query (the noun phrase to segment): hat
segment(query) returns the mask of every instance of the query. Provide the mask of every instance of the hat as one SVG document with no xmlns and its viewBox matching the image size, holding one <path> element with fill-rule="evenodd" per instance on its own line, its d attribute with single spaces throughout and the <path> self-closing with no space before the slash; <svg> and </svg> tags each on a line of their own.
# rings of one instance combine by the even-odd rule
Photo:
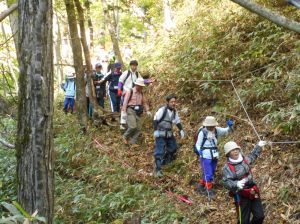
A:
<svg viewBox="0 0 300 224">
<path fill-rule="evenodd" d="M 117 68 L 118 69 L 122 67 L 121 63 L 118 62 L 114 64 L 114 68 Z"/>
<path fill-rule="evenodd" d="M 238 145 L 237 144 L 236 142 L 230 141 L 231 142 L 227 142 L 224 146 L 225 155 L 227 155 L 231 151 L 235 149 L 240 149 L 242 148 Z"/>
<path fill-rule="evenodd" d="M 165 98 L 168 103 L 171 99 L 175 98 L 176 100 L 177 98 L 178 97 L 174 94 L 171 94 L 167 96 L 165 97 L 167 98 Z"/>
<path fill-rule="evenodd" d="M 96 63 L 95 68 L 102 68 L 102 67 L 101 63 Z"/>
<path fill-rule="evenodd" d="M 135 81 L 135 85 L 141 86 L 145 86 L 144 81 L 144 79 L 143 78 L 139 78 Z"/>
<path fill-rule="evenodd" d="M 204 121 L 203 124 L 203 126 L 209 127 L 213 127 L 218 125 L 218 122 L 217 122 L 215 117 L 211 116 L 207 116 Z"/>
<path fill-rule="evenodd" d="M 133 65 L 139 66 L 138 65 L 138 61 L 137 60 L 134 60 L 130 61 L 130 66 Z"/>
</svg>

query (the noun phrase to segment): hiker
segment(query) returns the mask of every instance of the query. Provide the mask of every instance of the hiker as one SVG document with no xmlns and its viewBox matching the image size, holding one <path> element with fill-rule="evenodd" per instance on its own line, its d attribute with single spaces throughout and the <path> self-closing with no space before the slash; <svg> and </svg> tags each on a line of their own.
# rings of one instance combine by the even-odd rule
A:
<svg viewBox="0 0 300 224">
<path fill-rule="evenodd" d="M 241 147 L 237 145 L 237 143 L 230 141 L 225 144 L 224 147 L 225 154 L 227 158 L 227 162 L 223 169 L 223 176 L 224 186 L 230 191 L 230 195 L 234 198 L 237 212 L 238 220 L 238 224 L 262 224 L 264 219 L 264 213 L 262 203 L 260 198 L 260 194 L 259 189 L 253 179 L 250 164 L 251 166 L 260 154 L 262 149 L 268 143 L 265 141 L 261 141 L 255 146 L 253 150 L 248 156 L 244 156 L 241 151 Z M 252 221 L 249 220 L 252 213 Z"/>
<path fill-rule="evenodd" d="M 185 133 L 178 114 L 176 107 L 177 96 L 173 94 L 166 96 L 167 105 L 163 106 L 164 107 L 159 108 L 154 117 L 153 126 L 154 126 L 155 148 L 154 154 L 155 164 L 155 173 L 158 178 L 163 176 L 161 169 L 161 165 L 165 165 L 171 162 L 175 159 L 175 155 L 177 150 L 177 145 L 175 137 L 173 131 L 173 123 L 178 127 L 181 138 L 185 138 Z"/>
<path fill-rule="evenodd" d="M 152 115 L 147 104 L 142 91 L 143 87 L 145 86 L 143 78 L 138 78 L 135 82 L 135 87 L 134 87 L 125 93 L 124 102 L 122 108 L 122 115 L 124 120 L 127 120 L 128 128 L 124 134 L 123 137 L 124 142 L 126 145 L 130 144 L 135 147 L 138 146 L 137 143 L 138 138 L 141 132 L 141 117 L 145 109 L 145 112 L 146 110 L 148 116 L 152 118 Z"/>
<path fill-rule="evenodd" d="M 199 193 L 207 194 L 209 200 L 214 198 L 215 194 L 213 187 L 214 175 L 216 170 L 217 164 L 219 157 L 219 153 L 217 145 L 219 137 L 226 135 L 231 131 L 234 123 L 231 119 L 227 121 L 227 128 L 217 127 L 218 123 L 214 116 L 207 116 L 203 122 L 203 126 L 198 130 L 197 135 L 195 147 L 197 154 L 199 155 L 200 163 L 203 173 L 196 190 Z"/>
<path fill-rule="evenodd" d="M 123 92 L 124 93 L 129 90 L 131 89 L 135 86 L 135 82 L 137 79 L 138 78 L 143 78 L 137 70 L 138 66 L 138 62 L 135 60 L 131 60 L 129 66 L 130 64 L 130 69 L 124 72 L 123 73 L 120 78 L 119 80 L 118 87 L 118 96 L 124 98 Z M 126 120 L 122 119 L 122 117 L 126 117 L 121 115 L 121 119 L 120 123 L 121 123 L 120 127 L 121 129 L 125 129 L 124 125 L 126 124 Z M 153 83 L 154 80 L 150 79 L 144 79 L 144 84 L 149 85 L 147 84 Z M 121 101 L 123 102 L 124 100 L 122 99 Z"/>
<path fill-rule="evenodd" d="M 118 87 L 119 79 L 122 73 L 121 70 L 121 63 L 115 63 L 112 68 L 111 72 L 106 75 L 100 82 L 99 80 L 99 84 L 101 84 L 108 81 L 109 83 L 109 91 L 108 89 L 110 100 L 111 108 L 112 112 L 120 112 L 121 97 L 119 96 L 118 95 Z"/>
<path fill-rule="evenodd" d="M 99 82 L 103 79 L 104 79 L 104 75 L 102 72 L 102 65 L 99 63 L 98 62 L 95 66 L 95 71 L 93 75 L 93 80 L 96 96 L 97 101 L 100 107 L 104 108 L 105 99 L 106 95 L 106 87 L 105 83 L 103 83 Z"/>
<path fill-rule="evenodd" d="M 66 82 L 66 83 L 62 85 L 62 89 L 64 90 L 65 94 L 64 104 L 63 111 L 67 114 L 70 108 L 72 114 L 74 111 L 75 100 L 76 94 L 76 87 L 75 78 L 75 74 L 76 73 L 72 72 L 68 74 L 67 73 Z"/>
</svg>

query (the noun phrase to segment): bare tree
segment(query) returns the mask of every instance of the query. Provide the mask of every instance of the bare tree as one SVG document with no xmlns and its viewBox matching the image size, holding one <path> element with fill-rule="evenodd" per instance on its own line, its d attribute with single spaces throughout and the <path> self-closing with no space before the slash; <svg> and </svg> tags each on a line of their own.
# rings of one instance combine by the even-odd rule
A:
<svg viewBox="0 0 300 224">
<path fill-rule="evenodd" d="M 86 0 L 84 4 L 85 5 L 87 18 L 89 30 L 90 38 L 90 48 L 93 49 L 94 45 L 94 33 L 93 24 L 91 19 L 90 6 L 91 2 L 88 0 Z"/>
<path fill-rule="evenodd" d="M 76 73 L 76 85 L 77 87 L 76 92 L 76 96 L 78 101 L 77 106 L 79 113 L 79 117 L 80 123 L 83 129 L 83 131 L 86 131 L 87 125 L 87 111 L 86 106 L 87 102 L 86 98 L 85 87 L 84 73 L 83 60 L 82 52 L 81 43 L 78 32 L 77 24 L 77 20 L 75 12 L 75 8 L 73 0 L 64 0 L 65 2 L 68 20 L 70 36 L 71 36 L 71 43 L 73 55 L 73 59 Z"/>
<path fill-rule="evenodd" d="M 236 3 L 252 12 L 261 16 L 276 24 L 289 30 L 293 31 L 297 33 L 300 33 L 300 23 L 297 22 L 289 19 L 274 12 L 250 0 L 231 0 L 231 1 Z"/>
<path fill-rule="evenodd" d="M 19 82 L 18 121 L 16 148 L 17 164 L 18 192 L 18 200 L 21 204 L 30 214 L 37 210 L 40 216 L 44 216 L 47 220 L 48 224 L 52 224 L 54 201 L 54 179 L 53 156 L 53 52 L 52 29 L 52 0 L 20 0 L 18 9 L 19 21 L 19 44 L 18 48 L 20 49 L 19 62 L 20 75 Z"/>
</svg>

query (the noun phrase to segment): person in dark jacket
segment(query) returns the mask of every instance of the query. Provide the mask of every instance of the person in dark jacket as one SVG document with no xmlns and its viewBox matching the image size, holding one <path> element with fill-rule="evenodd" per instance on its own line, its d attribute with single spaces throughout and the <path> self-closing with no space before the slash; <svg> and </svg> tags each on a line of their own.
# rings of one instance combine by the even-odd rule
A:
<svg viewBox="0 0 300 224">
<path fill-rule="evenodd" d="M 93 75 L 93 81 L 96 95 L 97 101 L 102 108 L 104 108 L 105 99 L 106 95 L 106 88 L 105 83 L 101 83 L 101 79 L 102 81 L 104 79 L 104 75 L 102 72 L 102 65 L 99 63 L 97 63 L 95 67 L 96 70 L 94 74 Z"/>
<path fill-rule="evenodd" d="M 115 63 L 110 73 L 107 74 L 99 83 L 101 84 L 108 81 L 109 83 L 109 91 L 108 89 L 110 100 L 111 108 L 112 112 L 120 112 L 121 96 L 118 96 L 118 87 L 119 79 L 122 73 L 121 68 L 121 63 Z"/>
<path fill-rule="evenodd" d="M 257 158 L 260 154 L 263 146 L 264 146 L 268 143 L 265 141 L 261 141 L 257 144 L 253 150 L 248 156 L 244 156 L 241 152 L 241 147 L 237 145 L 237 143 L 230 141 L 225 144 L 224 147 L 225 154 L 227 158 L 227 162 L 223 168 L 223 176 L 224 186 L 230 191 L 230 195 L 234 198 L 237 211 L 238 219 L 238 224 L 262 224 L 264 219 L 264 213 L 259 190 L 253 178 L 250 165 L 252 165 Z M 251 222 L 250 220 L 251 214 L 252 216 Z"/>
</svg>

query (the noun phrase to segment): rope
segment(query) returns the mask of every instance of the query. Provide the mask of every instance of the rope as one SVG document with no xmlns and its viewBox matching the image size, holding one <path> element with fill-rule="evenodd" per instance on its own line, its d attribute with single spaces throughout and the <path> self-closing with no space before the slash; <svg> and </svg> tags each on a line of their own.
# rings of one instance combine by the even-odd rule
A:
<svg viewBox="0 0 300 224">
<path fill-rule="evenodd" d="M 234 84 L 233 80 L 206 80 L 200 79 L 202 80 L 186 80 L 183 82 L 230 82 L 239 101 L 246 115 L 249 122 L 249 123 L 254 131 L 259 140 L 262 140 L 251 119 L 249 115 L 237 90 Z M 267 142 L 270 144 L 299 144 L 300 142 L 300 140 L 296 140 L 298 141 L 273 141 Z"/>
<path fill-rule="evenodd" d="M 239 100 L 241 105 L 244 110 L 247 117 L 250 123 L 250 124 L 252 127 L 259 140 L 261 140 L 261 139 L 251 119 L 241 99 L 235 86 L 233 82 L 233 80 L 231 80 L 231 83 L 235 93 L 237 95 L 238 99 Z"/>
</svg>

